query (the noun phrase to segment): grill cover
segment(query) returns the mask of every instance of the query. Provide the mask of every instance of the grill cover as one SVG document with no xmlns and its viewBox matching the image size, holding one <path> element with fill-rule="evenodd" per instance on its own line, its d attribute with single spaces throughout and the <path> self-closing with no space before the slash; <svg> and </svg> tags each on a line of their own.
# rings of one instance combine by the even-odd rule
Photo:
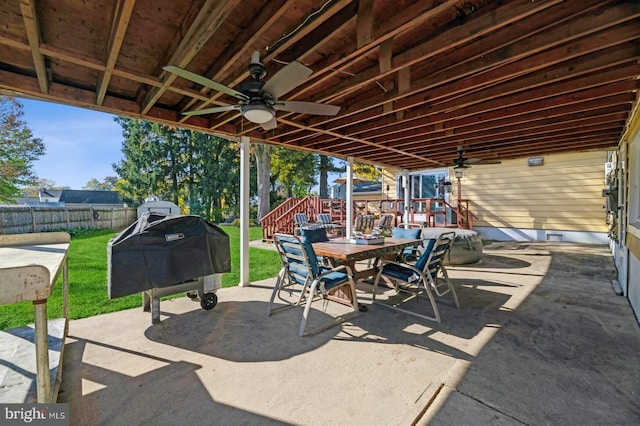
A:
<svg viewBox="0 0 640 426">
<path fill-rule="evenodd" d="M 152 212 L 146 212 L 133 224 L 109 241 L 107 248 L 109 268 L 108 286 L 109 298 L 115 298 L 137 293 L 154 288 L 167 287 L 212 274 L 230 272 L 231 267 L 229 237 L 223 230 L 199 217 L 192 215 L 168 215 Z"/>
</svg>

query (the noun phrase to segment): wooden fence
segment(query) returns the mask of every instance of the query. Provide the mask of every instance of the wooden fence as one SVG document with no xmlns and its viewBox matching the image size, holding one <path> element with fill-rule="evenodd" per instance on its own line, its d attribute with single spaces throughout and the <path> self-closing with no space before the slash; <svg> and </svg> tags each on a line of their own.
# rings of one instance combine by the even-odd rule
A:
<svg viewBox="0 0 640 426">
<path fill-rule="evenodd" d="M 137 220 L 137 210 L 133 208 L 91 207 L 50 207 L 0 206 L 0 234 L 11 234 L 41 232 L 56 230 L 67 230 L 77 228 L 115 229 L 116 230 L 123 229 Z"/>
</svg>

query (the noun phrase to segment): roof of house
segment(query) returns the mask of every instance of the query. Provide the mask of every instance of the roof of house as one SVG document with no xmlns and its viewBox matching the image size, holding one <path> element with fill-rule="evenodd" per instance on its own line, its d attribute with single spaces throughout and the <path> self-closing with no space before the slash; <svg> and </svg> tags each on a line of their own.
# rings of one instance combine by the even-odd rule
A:
<svg viewBox="0 0 640 426">
<path fill-rule="evenodd" d="M 359 184 L 355 184 L 353 190 L 354 193 L 362 193 L 377 192 L 381 192 L 382 188 L 382 184 L 368 181 Z"/>
<path fill-rule="evenodd" d="M 40 197 L 46 197 L 59 198 L 63 190 L 41 188 L 39 192 Z"/>
<path fill-rule="evenodd" d="M 64 202 L 68 204 L 123 204 L 118 193 L 114 191 L 81 190 L 63 190 L 60 198 L 60 202 Z"/>
</svg>

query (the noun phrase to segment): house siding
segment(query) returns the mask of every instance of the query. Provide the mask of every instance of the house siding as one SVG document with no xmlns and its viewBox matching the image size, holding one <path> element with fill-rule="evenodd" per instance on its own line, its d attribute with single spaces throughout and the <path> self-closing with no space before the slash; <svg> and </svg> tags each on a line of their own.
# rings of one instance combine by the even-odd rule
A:
<svg viewBox="0 0 640 426">
<path fill-rule="evenodd" d="M 625 261 L 622 253 L 617 253 L 616 263 L 620 272 L 627 273 L 627 277 L 620 277 L 620 281 L 626 281 L 627 296 L 637 319 L 640 323 L 640 113 L 637 109 L 621 143 L 628 144 L 626 151 L 628 158 L 626 162 L 627 174 L 626 186 L 627 190 L 626 218 L 628 222 L 626 238 L 626 247 L 629 252 L 627 268 L 620 268 L 620 261 Z"/>
<path fill-rule="evenodd" d="M 602 193 L 605 171 L 606 151 L 596 151 L 544 156 L 544 165 L 529 167 L 526 158 L 505 161 L 499 165 L 477 165 L 466 170 L 462 182 L 462 199 L 470 199 L 470 209 L 478 216 L 474 223 L 475 227 L 486 227 L 603 233 L 607 233 L 606 215 Z"/>
</svg>

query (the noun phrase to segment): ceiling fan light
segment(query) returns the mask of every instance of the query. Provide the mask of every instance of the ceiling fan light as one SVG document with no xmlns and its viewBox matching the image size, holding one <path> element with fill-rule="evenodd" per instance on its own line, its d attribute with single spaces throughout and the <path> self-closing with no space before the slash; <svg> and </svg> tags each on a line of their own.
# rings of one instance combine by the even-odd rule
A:
<svg viewBox="0 0 640 426">
<path fill-rule="evenodd" d="M 242 113 L 245 118 L 250 121 L 257 124 L 261 124 L 266 123 L 273 119 L 274 115 L 274 110 L 266 105 L 258 104 L 251 104 L 242 106 Z"/>
</svg>

